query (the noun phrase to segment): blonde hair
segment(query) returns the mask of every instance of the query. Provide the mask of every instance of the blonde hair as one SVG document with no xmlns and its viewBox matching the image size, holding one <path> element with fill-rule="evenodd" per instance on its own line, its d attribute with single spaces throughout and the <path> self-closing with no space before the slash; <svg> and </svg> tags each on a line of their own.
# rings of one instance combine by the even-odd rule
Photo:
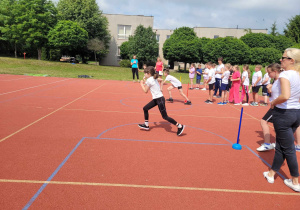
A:
<svg viewBox="0 0 300 210">
<path fill-rule="evenodd" d="M 256 65 L 255 68 L 259 68 L 261 70 L 262 69 L 262 65 Z"/>
<path fill-rule="evenodd" d="M 238 65 L 234 65 L 233 68 L 234 68 L 238 71 L 240 71 L 240 67 Z"/>
<path fill-rule="evenodd" d="M 288 57 L 293 59 L 295 62 L 294 66 L 295 66 L 297 71 L 300 73 L 300 49 L 296 48 L 287 48 L 285 51 Z"/>
<path fill-rule="evenodd" d="M 231 64 L 230 63 L 226 63 L 225 65 L 225 69 L 226 67 L 229 71 L 231 67 Z"/>
<path fill-rule="evenodd" d="M 243 67 L 248 73 L 248 78 L 250 76 L 251 72 L 249 68 L 249 65 L 248 64 L 244 64 Z"/>
<path fill-rule="evenodd" d="M 157 59 L 161 62 L 162 60 L 159 56 Z"/>
</svg>

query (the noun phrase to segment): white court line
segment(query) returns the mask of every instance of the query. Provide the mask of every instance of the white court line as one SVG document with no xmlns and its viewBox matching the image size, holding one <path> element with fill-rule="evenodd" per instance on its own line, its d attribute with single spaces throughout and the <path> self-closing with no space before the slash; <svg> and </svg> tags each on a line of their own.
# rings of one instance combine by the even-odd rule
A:
<svg viewBox="0 0 300 210">
<path fill-rule="evenodd" d="M 21 89 L 17 90 L 4 93 L 1 93 L 0 95 L 4 95 L 17 92 L 30 89 L 39 87 L 47 85 L 56 83 L 61 82 L 68 80 L 71 80 L 69 79 L 66 79 L 62 80 L 49 83 L 44 84 L 31 87 Z"/>
</svg>

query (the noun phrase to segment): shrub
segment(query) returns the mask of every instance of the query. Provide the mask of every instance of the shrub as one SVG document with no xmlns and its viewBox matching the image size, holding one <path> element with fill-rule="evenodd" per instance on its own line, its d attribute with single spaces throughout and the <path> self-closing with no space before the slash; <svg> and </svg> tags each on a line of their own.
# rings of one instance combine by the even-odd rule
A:
<svg viewBox="0 0 300 210">
<path fill-rule="evenodd" d="M 282 52 L 286 49 L 294 45 L 295 43 L 289 38 L 285 36 L 281 35 L 277 36 L 274 36 L 274 44 L 276 49 Z"/>
<path fill-rule="evenodd" d="M 265 66 L 271 64 L 269 63 L 279 62 L 280 58 L 281 58 L 282 52 L 276 49 L 272 48 L 251 48 L 250 53 L 251 54 L 250 59 L 250 63 L 254 65 L 259 64 Z"/>
<path fill-rule="evenodd" d="M 227 38 L 219 38 L 210 40 L 203 48 L 203 58 L 204 62 L 210 62 L 208 61 L 217 62 L 218 57 L 223 57 L 224 61 L 224 63 L 231 63 L 232 65 L 239 64 L 248 63 L 250 55 L 250 49 L 245 43 L 240 40 L 239 39 L 230 37 L 225 37 Z"/>
<path fill-rule="evenodd" d="M 119 63 L 120 67 L 129 67 L 130 69 L 131 65 L 131 61 L 129 60 L 121 60 Z"/>
<path fill-rule="evenodd" d="M 274 36 L 272 35 L 261 33 L 248 33 L 241 37 L 240 40 L 241 40 L 251 48 L 256 48 L 260 47 L 267 48 L 275 48 L 274 40 Z"/>
</svg>

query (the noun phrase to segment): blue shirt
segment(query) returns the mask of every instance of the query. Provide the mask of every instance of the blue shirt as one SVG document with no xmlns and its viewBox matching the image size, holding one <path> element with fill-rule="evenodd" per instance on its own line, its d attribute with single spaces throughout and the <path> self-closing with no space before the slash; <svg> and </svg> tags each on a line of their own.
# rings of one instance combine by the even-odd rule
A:
<svg viewBox="0 0 300 210">
<path fill-rule="evenodd" d="M 133 62 L 132 66 L 132 68 L 138 68 L 138 60 L 136 59 L 132 59 L 131 62 L 132 64 Z M 135 64 L 134 62 L 135 60 L 136 62 Z"/>
<path fill-rule="evenodd" d="M 200 73 L 201 73 L 200 76 L 197 72 L 197 78 L 195 79 L 201 79 L 202 74 L 202 69 L 198 69 L 197 67 L 196 71 Z"/>
</svg>

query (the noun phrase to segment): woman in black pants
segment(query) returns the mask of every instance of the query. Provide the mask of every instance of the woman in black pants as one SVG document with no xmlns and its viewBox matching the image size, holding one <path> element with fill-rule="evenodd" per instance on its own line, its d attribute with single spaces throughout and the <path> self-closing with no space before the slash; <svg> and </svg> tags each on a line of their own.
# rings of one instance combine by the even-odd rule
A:
<svg viewBox="0 0 300 210">
<path fill-rule="evenodd" d="M 135 55 L 134 54 L 132 61 L 131 59 L 132 72 L 133 78 L 133 82 L 135 82 L 135 74 L 139 83 L 139 79 L 138 66 L 138 60 L 137 60 Z"/>
<path fill-rule="evenodd" d="M 146 94 L 150 90 L 153 100 L 151 101 L 146 105 L 143 107 L 144 113 L 145 122 L 146 123 L 137 125 L 142 129 L 149 130 L 149 115 L 148 110 L 152 109 L 153 107 L 158 106 L 160 112 L 163 118 L 172 124 L 177 126 L 178 130 L 177 131 L 177 136 L 181 135 L 183 131 L 185 126 L 178 123 L 172 118 L 167 115 L 167 113 L 165 105 L 165 99 L 161 91 L 163 83 L 162 79 L 158 78 L 158 73 L 157 75 L 153 66 L 148 66 L 144 71 L 144 77 L 141 81 L 140 83 L 143 90 Z M 159 81 L 160 83 L 162 85 L 159 85 Z"/>
<path fill-rule="evenodd" d="M 300 78 L 299 74 L 300 68 L 300 49 L 293 48 L 289 48 L 285 50 L 281 59 L 281 66 L 285 71 L 279 74 L 280 90 L 280 95 L 271 102 L 271 108 L 273 108 L 273 120 L 276 136 L 276 141 L 275 154 L 272 166 L 270 170 L 262 173 L 269 183 L 274 183 L 274 174 L 279 171 L 284 161 L 286 159 L 292 179 L 285 179 L 284 183 L 289 187 L 295 191 L 300 192 L 300 186 L 298 182 L 299 172 L 297 159 L 294 142 L 294 133 L 299 126 L 300 118 Z"/>
</svg>

